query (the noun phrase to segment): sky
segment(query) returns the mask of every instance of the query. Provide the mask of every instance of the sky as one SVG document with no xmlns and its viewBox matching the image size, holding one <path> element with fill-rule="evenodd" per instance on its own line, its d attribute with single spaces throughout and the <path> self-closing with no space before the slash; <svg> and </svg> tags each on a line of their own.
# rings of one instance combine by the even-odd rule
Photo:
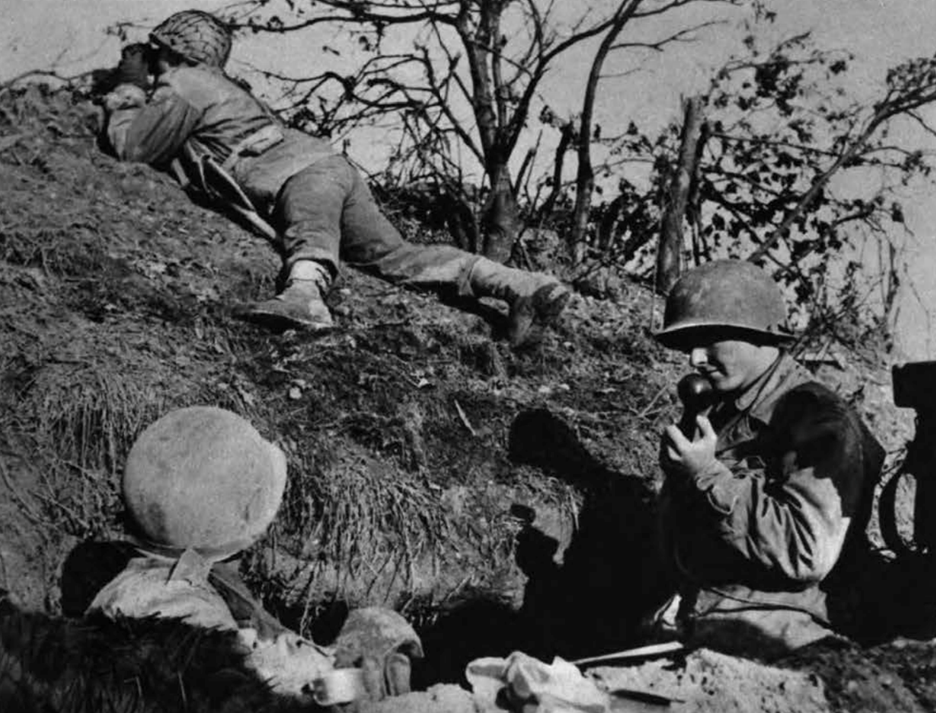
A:
<svg viewBox="0 0 936 713">
<path fill-rule="evenodd" d="M 119 39 L 105 35 L 105 28 L 121 20 L 151 26 L 175 11 L 192 8 L 214 10 L 225 5 L 221 2 L 192 0 L 0 0 L 0 83 L 29 70 L 54 68 L 64 76 L 114 64 L 119 51 Z M 880 81 L 886 69 L 905 59 L 936 54 L 936 0 L 768 0 L 780 14 L 775 29 L 777 38 L 810 29 L 820 46 L 845 48 L 857 55 L 852 67 L 856 95 Z M 717 32 L 703 36 L 695 44 L 666 52 L 664 60 L 648 63 L 634 75 L 635 62 L 626 58 L 606 69 L 626 75 L 602 84 L 603 101 L 598 108 L 597 121 L 621 123 L 622 115 L 644 126 L 671 119 L 679 110 L 680 98 L 704 87 L 714 67 L 736 48 Z M 910 276 L 902 296 L 897 340 L 907 359 L 936 361 L 936 196 L 922 189 L 908 199 L 907 220 L 916 237 L 909 250 Z M 326 29 L 315 36 L 275 42 L 239 38 L 232 56 L 232 70 L 243 73 L 256 65 L 301 71 L 302 67 L 319 67 L 330 54 L 320 51 L 334 39 Z M 587 59 L 585 51 L 578 57 L 572 55 L 553 70 L 546 99 L 561 109 L 565 96 L 581 86 Z M 922 147 L 936 152 L 936 138 L 930 137 Z M 131 31 L 130 39 L 145 39 L 145 30 Z M 925 112 L 936 125 L 936 106 Z"/>
</svg>

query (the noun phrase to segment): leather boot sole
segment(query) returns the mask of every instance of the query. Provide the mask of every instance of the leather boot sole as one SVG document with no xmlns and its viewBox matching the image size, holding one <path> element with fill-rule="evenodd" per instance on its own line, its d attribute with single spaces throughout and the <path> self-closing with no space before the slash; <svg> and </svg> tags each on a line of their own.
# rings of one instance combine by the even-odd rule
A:
<svg viewBox="0 0 936 713">
<path fill-rule="evenodd" d="M 276 331 L 283 331 L 291 329 L 320 333 L 332 330 L 336 327 L 330 316 L 326 319 L 320 316 L 310 314 L 302 307 L 274 298 L 263 302 L 241 306 L 234 311 L 234 317 L 240 320 L 255 324 Z"/>
</svg>

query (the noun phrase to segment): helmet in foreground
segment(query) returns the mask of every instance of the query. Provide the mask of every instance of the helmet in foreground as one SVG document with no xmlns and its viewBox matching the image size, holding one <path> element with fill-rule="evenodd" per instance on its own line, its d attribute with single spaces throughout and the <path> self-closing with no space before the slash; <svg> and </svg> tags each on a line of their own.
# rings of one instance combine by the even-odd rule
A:
<svg viewBox="0 0 936 713">
<path fill-rule="evenodd" d="M 150 40 L 175 52 L 190 62 L 223 69 L 230 55 L 232 43 L 232 34 L 228 26 L 212 14 L 197 10 L 187 10 L 173 14 L 157 26 L 150 35 Z"/>
<path fill-rule="evenodd" d="M 768 274 L 752 263 L 739 260 L 717 260 L 702 265 L 689 271 L 678 280 L 667 297 L 663 329 L 654 335 L 665 347 L 678 348 L 686 344 L 687 340 L 703 329 L 735 330 L 779 344 L 789 341 L 794 337 L 787 324 L 786 304 L 778 286 Z"/>
<path fill-rule="evenodd" d="M 209 560 L 221 560 L 246 548 L 262 536 L 275 517 L 281 502 L 286 482 L 285 456 L 279 448 L 263 439 L 250 423 L 232 412 L 212 407 L 192 407 L 172 411 L 151 424 L 137 439 L 129 454 L 122 483 L 124 502 L 136 527 L 139 546 L 154 553 L 175 556 L 190 548 Z"/>
</svg>

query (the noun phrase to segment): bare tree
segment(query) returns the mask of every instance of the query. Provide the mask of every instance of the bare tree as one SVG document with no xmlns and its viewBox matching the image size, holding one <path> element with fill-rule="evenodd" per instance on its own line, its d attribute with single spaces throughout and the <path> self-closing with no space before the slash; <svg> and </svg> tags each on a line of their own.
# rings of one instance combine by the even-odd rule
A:
<svg viewBox="0 0 936 713">
<path fill-rule="evenodd" d="M 575 186 L 576 193 L 571 226 L 567 239 L 574 264 L 581 265 L 585 257 L 586 247 L 586 236 L 595 184 L 591 153 L 592 143 L 599 140 L 599 127 L 593 127 L 593 118 L 598 89 L 606 61 L 613 52 L 625 49 L 663 52 L 670 44 L 693 41 L 698 31 L 720 23 L 712 20 L 681 29 L 657 40 L 627 41 L 618 41 L 619 36 L 628 24 L 634 21 L 656 16 L 690 3 L 685 2 L 646 4 L 641 8 L 638 2 L 624 3 L 620 5 L 593 58 L 585 87 L 579 123 L 575 131 L 578 141 L 576 149 L 578 164 Z M 604 144 L 614 140 L 610 137 L 605 137 Z M 733 5 L 743 5 L 743 2 L 728 2 Z"/>
<path fill-rule="evenodd" d="M 611 51 L 627 46 L 662 47 L 653 43 L 614 44 L 625 27 L 693 4 L 742 5 L 754 0 L 599 0 L 574 4 L 554 0 L 320 0 L 316 2 L 249 0 L 236 6 L 237 24 L 259 33 L 280 34 L 298 32 L 317 25 L 338 23 L 354 33 L 369 57 L 348 74 L 328 72 L 302 77 L 268 73 L 286 88 L 294 120 L 319 131 L 333 132 L 394 113 L 400 118 L 405 138 L 394 159 L 405 166 L 411 179 L 431 181 L 464 205 L 456 214 L 460 222 L 469 221 L 455 231 L 494 259 L 508 259 L 521 226 L 516 186 L 509 165 L 530 122 L 532 108 L 550 69 L 573 48 L 593 40 L 599 44 L 585 92 L 577 150 L 579 163 L 575 236 L 584 231 L 593 184 L 588 149 L 597 85 L 604 60 Z M 463 208 L 472 205 L 461 180 L 467 161 L 479 166 L 484 176 L 487 193 L 478 213 Z M 408 28 L 405 51 L 391 49 L 393 29 Z"/>
<path fill-rule="evenodd" d="M 578 162 L 576 181 L 576 196 L 572 219 L 572 224 L 569 238 L 574 262 L 578 265 L 584 256 L 584 240 L 594 188 L 594 172 L 591 160 L 591 146 L 593 117 L 599 81 L 604 63 L 612 49 L 614 43 L 639 6 L 639 1 L 621 3 L 612 19 L 611 25 L 603 38 L 593 59 L 587 81 L 582 106 L 577 154 Z"/>
<path fill-rule="evenodd" d="M 683 124 L 677 163 L 673 171 L 668 189 L 667 204 L 663 214 L 656 261 L 655 286 L 660 293 L 667 294 L 681 273 L 681 257 L 684 246 L 683 226 L 692 185 L 696 182 L 696 173 L 703 144 L 701 140 L 704 126 L 703 97 L 693 97 L 685 102 Z"/>
</svg>

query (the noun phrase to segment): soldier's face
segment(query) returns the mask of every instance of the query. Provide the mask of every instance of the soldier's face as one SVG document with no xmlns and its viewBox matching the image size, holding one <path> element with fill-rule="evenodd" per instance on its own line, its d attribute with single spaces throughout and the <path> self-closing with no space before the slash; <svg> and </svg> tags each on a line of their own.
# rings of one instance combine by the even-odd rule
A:
<svg viewBox="0 0 936 713">
<path fill-rule="evenodd" d="M 760 345 L 745 341 L 728 339 L 704 342 L 693 346 L 689 351 L 690 365 L 708 379 L 716 392 L 723 393 L 739 392 L 744 390 L 757 380 L 773 363 L 779 355 L 777 347 L 770 345 Z"/>
</svg>

